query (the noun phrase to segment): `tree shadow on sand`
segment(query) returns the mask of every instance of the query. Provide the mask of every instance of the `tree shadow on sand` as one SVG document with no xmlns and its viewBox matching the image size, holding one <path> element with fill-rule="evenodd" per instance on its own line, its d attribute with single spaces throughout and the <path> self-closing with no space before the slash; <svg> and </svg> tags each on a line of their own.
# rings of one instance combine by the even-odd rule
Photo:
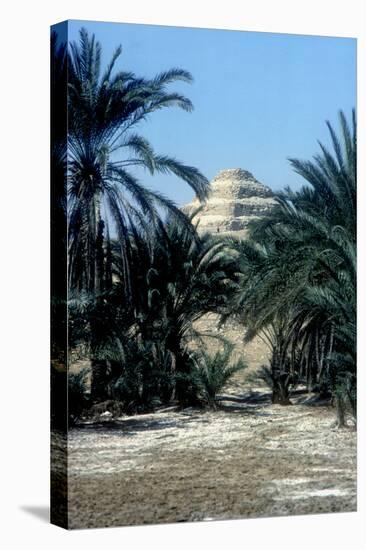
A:
<svg viewBox="0 0 366 550">
<path fill-rule="evenodd" d="M 88 424 L 81 424 L 77 426 L 78 430 L 93 432 L 103 432 L 107 431 L 110 433 L 118 433 L 125 436 L 132 436 L 139 432 L 153 430 L 163 430 L 169 428 L 176 428 L 178 429 L 185 428 L 185 422 L 174 419 L 148 418 L 135 416 L 125 419 L 99 422 L 95 422 Z"/>
</svg>

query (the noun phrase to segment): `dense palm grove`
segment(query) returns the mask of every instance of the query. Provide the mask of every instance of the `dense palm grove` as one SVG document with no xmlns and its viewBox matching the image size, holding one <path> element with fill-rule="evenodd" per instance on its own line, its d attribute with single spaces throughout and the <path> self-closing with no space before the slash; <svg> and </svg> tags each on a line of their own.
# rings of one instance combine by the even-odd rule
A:
<svg viewBox="0 0 366 550">
<path fill-rule="evenodd" d="M 157 154 L 144 137 L 137 133 L 157 110 L 175 107 L 190 111 L 194 108 L 188 98 L 169 89 L 176 81 L 191 82 L 190 74 L 176 67 L 149 80 L 114 68 L 122 50 L 118 48 L 106 70 L 101 72 L 101 46 L 82 29 L 79 42 L 72 44 L 69 52 L 52 41 L 54 87 L 68 67 L 68 143 L 64 144 L 61 132 L 52 136 L 53 179 L 60 182 L 67 176 L 67 198 L 61 191 L 55 202 L 54 254 L 62 254 L 63 244 L 57 234 L 57 225 L 68 224 L 68 349 L 71 360 L 86 359 L 91 363 L 91 384 L 87 390 L 86 372 L 68 373 L 70 422 L 74 421 L 93 404 L 113 399 L 124 413 L 140 412 L 173 402 L 183 406 L 218 406 L 216 397 L 232 374 L 245 367 L 245 357 L 233 362 L 231 345 L 221 337 L 222 350 L 213 355 L 197 344 L 204 335 L 197 333 L 195 322 L 211 311 L 219 315 L 222 323 L 234 319 L 243 326 L 243 342 L 259 335 L 270 348 L 270 361 L 259 373 L 272 387 L 273 403 L 290 404 L 292 391 L 300 385 L 320 396 L 331 398 L 336 406 L 339 426 L 344 424 L 346 409 L 356 416 L 356 130 L 355 113 L 349 123 L 341 111 L 339 133 L 328 123 L 333 152 L 320 145 L 321 152 L 310 162 L 290 159 L 293 168 L 307 183 L 297 193 L 287 189 L 276 196 L 277 205 L 265 219 L 252 224 L 248 240 L 197 234 L 193 216 L 187 217 L 171 200 L 146 188 L 136 175 L 140 167 L 152 174 L 171 173 L 190 186 L 203 203 L 209 192 L 208 181 L 198 170 L 163 154 Z M 56 286 L 53 298 L 53 311 L 65 311 Z M 63 373 L 54 368 L 53 376 L 61 381 Z M 55 355 L 61 355 L 54 338 Z"/>
<path fill-rule="evenodd" d="M 247 338 L 260 333 L 271 348 L 271 365 L 262 372 L 272 383 L 274 401 L 286 404 L 289 400 L 290 388 L 302 382 L 316 392 L 333 396 L 337 407 L 339 424 L 344 425 L 344 411 L 348 407 L 356 417 L 356 120 L 353 112 L 351 129 L 342 111 L 340 114 L 341 140 L 328 122 L 334 155 L 320 143 L 321 153 L 311 162 L 290 159 L 292 166 L 309 183 L 296 193 L 288 189 L 277 195 L 277 205 L 267 218 L 252 225 L 250 242 L 231 243 L 237 254 L 240 277 L 233 310 L 249 328 Z"/>
</svg>

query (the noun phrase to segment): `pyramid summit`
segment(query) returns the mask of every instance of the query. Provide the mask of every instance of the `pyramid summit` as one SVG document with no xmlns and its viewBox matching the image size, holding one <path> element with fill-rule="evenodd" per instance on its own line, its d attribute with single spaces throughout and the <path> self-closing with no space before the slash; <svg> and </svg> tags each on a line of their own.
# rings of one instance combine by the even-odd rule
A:
<svg viewBox="0 0 366 550">
<path fill-rule="evenodd" d="M 246 235 L 249 222 L 266 214 L 275 204 L 274 195 L 271 189 L 258 181 L 250 172 L 240 168 L 222 170 L 214 177 L 210 184 L 210 196 L 193 220 L 198 221 L 198 232 L 227 233 L 234 233 L 242 236 Z M 200 206 L 199 199 L 195 199 L 184 207 L 184 211 L 189 214 Z"/>
</svg>

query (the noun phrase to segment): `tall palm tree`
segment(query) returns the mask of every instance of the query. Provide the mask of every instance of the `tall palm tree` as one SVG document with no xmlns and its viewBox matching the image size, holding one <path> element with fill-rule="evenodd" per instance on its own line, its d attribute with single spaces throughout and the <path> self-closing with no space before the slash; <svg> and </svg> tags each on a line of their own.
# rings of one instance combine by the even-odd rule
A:
<svg viewBox="0 0 366 550">
<path fill-rule="evenodd" d="M 313 161 L 289 160 L 295 170 L 306 179 L 308 185 L 296 192 L 287 189 L 277 195 L 277 205 L 267 217 L 251 226 L 251 243 L 236 245 L 242 272 L 239 294 L 235 302 L 236 308 L 250 325 L 252 334 L 266 331 L 279 317 L 288 318 L 283 359 L 285 365 L 289 355 L 293 357 L 299 352 L 298 361 L 307 363 L 307 373 L 315 364 L 318 374 L 333 373 L 333 390 L 340 385 L 345 376 L 355 382 L 356 314 L 356 121 L 354 111 L 350 128 L 344 114 L 340 112 L 341 137 L 338 138 L 332 126 L 327 122 L 334 151 L 330 153 L 324 145 L 320 144 L 321 154 L 315 156 Z"/>
<path fill-rule="evenodd" d="M 188 72 L 181 69 L 172 69 L 149 80 L 137 77 L 133 73 L 113 70 L 122 50 L 118 47 L 105 71 L 101 73 L 101 46 L 94 36 L 90 37 L 85 29 L 80 30 L 80 43 L 71 43 L 68 67 L 69 91 L 68 123 L 69 185 L 69 266 L 70 288 L 95 292 L 100 291 L 100 277 L 97 259 L 97 243 L 103 208 L 108 212 L 106 221 L 114 223 L 121 246 L 121 255 L 128 270 L 125 245 L 131 223 L 142 224 L 146 218 L 159 224 L 159 206 L 173 213 L 184 222 L 184 216 L 173 202 L 157 192 L 153 192 L 142 185 L 130 169 L 142 166 L 151 173 L 173 173 L 190 185 L 201 200 L 207 196 L 207 179 L 196 169 L 185 165 L 173 158 L 156 154 L 146 139 L 134 132 L 135 128 L 148 118 L 153 112 L 168 107 L 176 106 L 190 112 L 193 107 L 189 99 L 175 92 L 169 92 L 166 86 L 175 81 L 191 82 L 192 78 Z"/>
<path fill-rule="evenodd" d="M 127 300 L 131 299 L 131 286 L 127 251 L 129 234 L 133 225 L 145 227 L 147 221 L 157 227 L 161 222 L 159 208 L 168 211 L 183 223 L 187 223 L 186 218 L 173 202 L 159 193 L 149 190 L 137 178 L 131 169 L 142 167 L 152 173 L 172 173 L 190 185 L 200 199 L 204 200 L 208 192 L 208 181 L 197 169 L 183 164 L 174 158 L 156 154 L 149 142 L 135 131 L 152 113 L 161 109 L 175 106 L 191 112 L 193 106 L 189 99 L 178 93 L 168 91 L 167 86 L 176 81 L 192 82 L 192 76 L 185 70 L 174 68 L 162 73 L 151 79 L 140 78 L 131 72 L 115 71 L 115 65 L 122 52 L 121 46 L 117 48 L 107 68 L 101 72 L 101 44 L 84 29 L 80 29 L 80 43 L 71 43 L 68 59 L 68 145 L 69 195 L 68 227 L 69 247 L 69 290 L 71 297 L 86 293 L 95 297 L 101 294 L 102 286 L 103 246 L 105 228 L 113 225 L 118 237 L 121 257 L 125 274 L 123 291 Z M 92 335 L 97 331 L 95 326 Z"/>
</svg>

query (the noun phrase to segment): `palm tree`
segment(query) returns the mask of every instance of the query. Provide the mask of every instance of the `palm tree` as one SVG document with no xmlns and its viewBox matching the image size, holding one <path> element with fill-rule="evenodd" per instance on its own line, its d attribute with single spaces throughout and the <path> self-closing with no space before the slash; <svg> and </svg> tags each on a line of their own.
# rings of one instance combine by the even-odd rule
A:
<svg viewBox="0 0 366 550">
<path fill-rule="evenodd" d="M 193 379 L 196 368 L 196 358 L 191 350 L 192 339 L 200 336 L 194 328 L 194 323 L 209 311 L 219 312 L 225 306 L 234 265 L 224 252 L 222 243 L 217 243 L 208 236 L 199 237 L 194 228 L 183 225 L 173 216 L 157 228 L 150 227 L 150 239 L 146 240 L 145 229 L 132 228 L 127 244 L 131 285 L 131 302 L 124 300 L 123 290 L 126 275 L 120 254 L 118 240 L 112 243 L 114 283 L 112 288 L 103 294 L 106 305 L 99 305 L 99 315 L 94 306 L 93 315 L 98 317 L 103 326 L 99 333 L 98 353 L 108 359 L 110 376 L 107 392 L 117 393 L 122 400 L 134 401 L 144 408 L 157 399 L 168 403 L 173 397 L 182 403 L 192 403 L 197 397 Z M 71 336 L 78 334 L 75 328 L 81 323 L 82 315 L 78 312 L 73 318 Z M 86 321 L 78 332 L 85 333 Z"/>
<path fill-rule="evenodd" d="M 90 319 L 98 329 L 97 336 L 89 347 L 88 354 L 95 363 L 102 362 L 104 366 L 103 383 L 99 389 L 99 397 L 119 399 L 126 411 L 147 410 L 157 403 L 166 403 L 175 398 L 182 404 L 198 404 L 202 398 L 202 391 L 205 372 L 201 368 L 205 363 L 213 376 L 212 383 L 222 384 L 233 371 L 226 364 L 229 356 L 216 357 L 223 368 L 220 374 L 219 364 L 212 373 L 210 358 L 192 351 L 192 341 L 202 336 L 195 330 L 195 322 L 208 312 L 219 312 L 225 309 L 232 281 L 235 265 L 224 251 L 224 245 L 215 241 L 208 236 L 198 237 L 194 227 L 183 226 L 173 217 L 157 228 L 150 227 L 150 239 L 146 240 L 145 230 L 133 227 L 129 235 L 126 248 L 129 264 L 129 276 L 131 280 L 131 301 L 125 301 L 123 291 L 126 276 L 119 250 L 118 239 L 111 242 L 113 285 L 105 288 L 100 301 L 90 297 L 69 301 L 69 340 L 72 348 L 77 349 L 90 331 Z"/>
<path fill-rule="evenodd" d="M 173 202 L 157 192 L 153 192 L 141 184 L 131 169 L 142 167 L 152 173 L 172 173 L 190 185 L 200 200 L 204 200 L 208 192 L 207 179 L 196 169 L 186 165 L 173 158 L 156 154 L 146 139 L 135 133 L 135 129 L 154 112 L 164 108 L 176 106 L 190 112 L 193 107 L 189 99 L 175 92 L 168 92 L 167 86 L 176 81 L 192 82 L 192 76 L 182 69 L 173 68 L 149 80 L 135 76 L 132 72 L 115 71 L 115 65 L 122 52 L 121 46 L 117 48 L 106 70 L 101 73 L 101 45 L 84 29 L 80 30 L 80 43 L 71 43 L 68 61 L 68 141 L 69 197 L 68 225 L 69 247 L 69 291 L 72 299 L 85 293 L 97 299 L 102 290 L 105 232 L 111 224 L 118 236 L 120 255 L 125 276 L 123 292 L 126 300 L 131 300 L 131 279 L 129 275 L 128 241 L 132 226 L 146 227 L 151 224 L 156 227 L 162 224 L 159 209 L 164 209 L 187 225 L 186 218 Z M 100 327 L 94 326 L 90 334 L 95 337 Z"/>
<path fill-rule="evenodd" d="M 168 210 L 184 222 L 184 216 L 169 199 L 144 187 L 132 173 L 130 168 L 143 167 L 151 173 L 173 173 L 189 184 L 202 201 L 207 195 L 207 180 L 197 169 L 187 166 L 172 158 L 156 154 L 147 140 L 133 131 L 155 111 L 174 105 L 190 112 L 193 106 L 187 98 L 177 93 L 167 91 L 167 86 L 174 81 L 192 82 L 189 72 L 179 69 L 172 69 L 149 80 L 136 77 L 132 72 L 115 72 L 114 67 L 123 49 L 118 47 L 105 71 L 101 74 L 101 47 L 94 36 L 90 37 L 85 29 L 80 30 L 80 44 L 71 43 L 68 67 L 69 89 L 69 105 L 68 109 L 69 131 L 68 151 L 69 155 L 69 197 L 70 205 L 69 216 L 70 288 L 92 292 L 99 292 L 100 280 L 96 258 L 96 243 L 102 215 L 102 205 L 109 213 L 105 221 L 114 222 L 121 248 L 121 255 L 127 265 L 125 244 L 130 225 L 134 223 L 142 224 L 146 218 L 157 224 L 159 220 L 158 206 Z"/>
<path fill-rule="evenodd" d="M 229 238 L 225 238 L 226 244 L 231 251 L 237 266 L 236 283 L 237 291 L 232 294 L 231 303 L 223 316 L 224 321 L 233 314 L 246 329 L 244 341 L 249 342 L 257 335 L 270 350 L 270 362 L 269 371 L 266 377 L 270 382 L 273 391 L 272 396 L 272 402 L 285 405 L 289 404 L 289 389 L 297 380 L 294 358 L 294 354 L 289 354 L 290 338 L 290 325 L 292 317 L 291 300 L 295 299 L 293 288 L 298 292 L 298 287 L 293 279 L 293 274 L 272 243 L 261 244 L 251 241 Z M 294 266 L 293 260 L 290 266 Z"/>
<path fill-rule="evenodd" d="M 344 114 L 340 112 L 341 139 L 338 138 L 332 126 L 327 122 L 334 151 L 330 153 L 324 145 L 320 144 L 321 154 L 315 156 L 313 161 L 289 160 L 295 170 L 306 179 L 308 185 L 296 192 L 287 189 L 277 195 L 277 205 L 267 217 L 251 226 L 251 243 L 240 243 L 235 245 L 239 258 L 241 274 L 240 290 L 235 302 L 236 310 L 250 326 L 250 334 L 265 333 L 271 326 L 277 338 L 280 332 L 273 324 L 285 320 L 284 347 L 281 353 L 282 369 L 290 359 L 297 358 L 299 373 L 305 363 L 309 384 L 314 367 L 318 379 L 327 375 L 332 379 L 332 391 L 341 386 L 345 378 L 355 385 L 356 311 L 356 119 L 353 111 L 351 129 Z"/>
</svg>

